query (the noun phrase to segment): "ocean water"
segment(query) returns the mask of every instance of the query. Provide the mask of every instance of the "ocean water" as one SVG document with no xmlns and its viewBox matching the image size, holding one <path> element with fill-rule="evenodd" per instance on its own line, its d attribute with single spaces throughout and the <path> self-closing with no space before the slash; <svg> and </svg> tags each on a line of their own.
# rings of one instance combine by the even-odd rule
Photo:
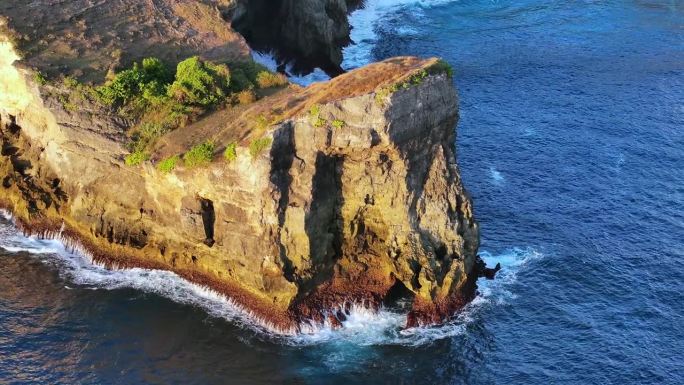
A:
<svg viewBox="0 0 684 385">
<path fill-rule="evenodd" d="M 345 50 L 345 69 L 395 55 L 442 56 L 453 65 L 461 102 L 457 149 L 463 179 L 473 198 L 482 233 L 482 256 L 491 264 L 501 261 L 503 268 L 496 280 L 481 283 L 479 296 L 449 324 L 439 327 L 401 331 L 404 315 L 385 310 L 376 315 L 357 308 L 341 331 L 322 329 L 304 336 L 273 336 L 251 324 L 229 301 L 178 279 L 174 274 L 141 270 L 110 272 L 63 248 L 59 243 L 21 237 L 6 218 L 0 221 L 0 383 L 71 384 L 500 384 L 684 384 L 684 53 L 684 3 L 677 1 L 522 1 L 368 0 L 365 8 L 352 15 L 354 45 Z"/>
</svg>

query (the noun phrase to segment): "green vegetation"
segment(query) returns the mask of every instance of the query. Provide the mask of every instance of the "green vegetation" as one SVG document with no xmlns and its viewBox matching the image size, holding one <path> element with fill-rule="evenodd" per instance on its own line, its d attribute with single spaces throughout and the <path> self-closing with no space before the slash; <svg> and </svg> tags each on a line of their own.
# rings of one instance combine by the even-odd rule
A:
<svg viewBox="0 0 684 385">
<path fill-rule="evenodd" d="M 129 166 L 134 166 L 142 164 L 142 163 L 150 158 L 150 156 L 148 153 L 141 150 L 136 150 L 130 154 L 125 157 L 125 164 Z"/>
<path fill-rule="evenodd" d="M 203 107 L 210 107 L 215 105 L 224 100 L 226 96 L 230 82 L 230 71 L 226 65 L 220 65 L 205 61 L 196 56 L 185 60 L 178 64 L 175 80 L 168 89 L 168 94 L 184 105 L 195 105 Z"/>
<path fill-rule="evenodd" d="M 429 68 L 428 69 L 429 73 L 433 74 L 440 73 L 446 73 L 449 78 L 453 78 L 453 69 L 451 65 L 447 62 L 444 60 L 440 59 L 438 62 Z"/>
<path fill-rule="evenodd" d="M 320 107 L 318 104 L 314 104 L 316 105 L 311 106 L 309 113 L 310 120 L 312 125 L 315 127 L 323 127 L 326 123 L 326 121 L 320 117 Z"/>
<path fill-rule="evenodd" d="M 68 88 L 73 89 L 78 89 L 81 84 L 77 79 L 72 76 L 65 76 L 63 80 L 64 85 Z"/>
<path fill-rule="evenodd" d="M 157 165 L 157 169 L 161 172 L 166 174 L 172 172 L 175 168 L 177 164 L 180 161 L 180 157 L 177 155 L 170 157 L 163 160 Z"/>
<path fill-rule="evenodd" d="M 421 84 L 428 75 L 428 73 L 426 70 L 422 70 L 417 73 L 412 75 L 407 82 L 413 85 L 417 85 Z"/>
<path fill-rule="evenodd" d="M 272 139 L 268 137 L 265 137 L 260 139 L 256 139 L 251 142 L 249 146 L 249 152 L 253 159 L 255 159 L 272 143 Z"/>
<path fill-rule="evenodd" d="M 161 135 L 190 123 L 203 114 L 225 103 L 249 104 L 258 100 L 254 88 L 272 87 L 287 84 L 287 80 L 283 75 L 270 73 L 267 68 L 254 62 L 235 63 L 230 66 L 209 62 L 195 56 L 182 61 L 177 65 L 175 73 L 169 70 L 160 59 L 147 58 L 128 69 L 112 75 L 109 81 L 92 92 L 100 102 L 114 109 L 122 115 L 138 123 L 130 132 L 131 141 L 129 148 L 132 153 L 146 153 Z M 256 122 L 255 129 L 260 133 L 266 130 L 268 123 L 266 117 L 260 116 Z M 65 109 L 75 109 L 77 104 L 68 96 L 63 102 Z M 65 79 L 65 83 L 71 88 L 77 89 L 83 86 Z"/>
<path fill-rule="evenodd" d="M 98 93 L 96 91 L 92 86 L 81 83 L 75 78 L 71 76 L 67 76 L 62 79 L 61 83 L 63 85 L 55 96 L 65 110 L 71 112 L 79 110 L 79 107 L 87 103 L 91 104 L 99 99 Z M 40 81 L 40 79 L 36 79 L 36 81 Z M 48 82 L 46 78 L 44 82 Z"/>
<path fill-rule="evenodd" d="M 205 166 L 209 164 L 213 158 L 214 153 L 215 149 L 215 145 L 212 141 L 208 141 L 197 145 L 191 148 L 183 157 L 184 162 L 187 167 L 194 167 Z"/>
<path fill-rule="evenodd" d="M 140 65 L 134 62 L 133 67 L 116 74 L 113 79 L 97 89 L 101 100 L 104 104 L 116 107 L 121 107 L 132 101 L 137 100 L 138 104 L 156 104 L 163 101 L 166 93 L 166 88 L 173 78 L 167 68 L 159 59 L 153 58 L 145 58 Z"/>
<path fill-rule="evenodd" d="M 33 76 L 34 81 L 39 85 L 46 85 L 48 82 L 48 80 L 44 74 L 39 71 L 36 71 Z"/>
<path fill-rule="evenodd" d="M 428 72 L 429 68 L 426 70 L 422 70 L 412 75 L 406 80 L 402 82 L 396 83 L 390 86 L 382 88 L 376 91 L 375 100 L 378 105 L 383 105 L 388 97 L 400 89 L 408 89 L 412 86 L 418 85 L 422 84 L 424 80 L 428 77 L 430 73 L 436 73 L 434 72 Z M 433 68 L 439 65 L 439 62 L 431 67 Z"/>
<path fill-rule="evenodd" d="M 256 134 L 260 134 L 264 132 L 267 128 L 269 124 L 267 117 L 262 114 L 262 115 L 257 116 L 254 123 L 254 130 Z"/>
<path fill-rule="evenodd" d="M 237 145 L 235 142 L 231 142 L 233 143 L 228 144 L 224 152 L 224 157 L 228 163 L 235 161 L 237 158 Z"/>
<path fill-rule="evenodd" d="M 345 122 L 341 120 L 335 119 L 332 123 L 333 127 L 340 129 L 346 125 L 346 122 Z"/>
<path fill-rule="evenodd" d="M 270 72 L 266 67 L 258 63 L 253 61 L 236 63 L 230 65 L 231 75 L 231 91 L 236 92 L 248 89 L 276 87 L 285 85 L 289 82 L 284 75 Z"/>
</svg>

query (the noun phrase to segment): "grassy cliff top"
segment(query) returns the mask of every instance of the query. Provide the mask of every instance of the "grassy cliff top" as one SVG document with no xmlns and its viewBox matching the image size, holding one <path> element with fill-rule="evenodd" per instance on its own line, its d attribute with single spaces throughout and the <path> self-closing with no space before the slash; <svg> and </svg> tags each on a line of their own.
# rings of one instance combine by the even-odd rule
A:
<svg viewBox="0 0 684 385">
<path fill-rule="evenodd" d="M 161 158 L 184 152 L 193 145 L 207 141 L 219 144 L 236 142 L 245 145 L 261 136 L 270 126 L 300 115 L 309 115 L 319 106 L 335 101 L 374 93 L 376 97 L 383 98 L 398 90 L 418 83 L 429 74 L 440 72 L 451 76 L 451 68 L 444 62 L 436 58 L 422 59 L 414 57 L 395 57 L 384 61 L 371 64 L 344 74 L 325 82 L 315 83 L 307 87 L 291 86 L 274 90 L 253 103 L 228 109 L 219 110 L 194 123 L 177 129 L 167 134 L 159 140 L 154 152 Z"/>
<path fill-rule="evenodd" d="M 157 57 L 169 63 L 176 63 L 190 56 L 199 55 L 208 60 L 223 62 L 248 60 L 250 52 L 245 40 L 233 30 L 224 16 L 232 2 L 227 0 L 36 0 L 29 2 L 25 0 L 2 0 L 0 4 L 0 33 L 10 38 L 23 56 L 23 63 L 49 76 L 64 75 L 74 76 L 82 81 L 101 82 L 109 72 L 125 67 L 145 57 Z"/>
</svg>

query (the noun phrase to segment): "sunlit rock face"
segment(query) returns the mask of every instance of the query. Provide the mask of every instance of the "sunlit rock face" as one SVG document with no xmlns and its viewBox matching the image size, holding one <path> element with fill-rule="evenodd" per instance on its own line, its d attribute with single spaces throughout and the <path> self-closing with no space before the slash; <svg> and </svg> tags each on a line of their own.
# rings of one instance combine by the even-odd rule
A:
<svg viewBox="0 0 684 385">
<path fill-rule="evenodd" d="M 126 134 L 132 123 L 85 99 L 78 109 L 67 109 L 59 101 L 63 85 L 36 82 L 35 71 L 47 57 L 32 52 L 21 61 L 7 38 L 0 45 L 0 122 L 2 186 L 0 205 L 12 211 L 20 227 L 28 233 L 61 239 L 113 268 L 141 267 L 167 270 L 224 294 L 266 326 L 282 332 L 293 332 L 310 322 L 339 324 L 351 304 L 374 308 L 402 299 L 408 313 L 408 326 L 442 322 L 474 295 L 477 273 L 478 228 L 455 161 L 455 127 L 458 117 L 457 97 L 449 76 L 436 59 L 396 58 L 373 64 L 306 88 L 292 86 L 265 96 L 245 109 L 218 111 L 197 122 L 162 136 L 150 162 L 136 168 L 124 165 Z M 236 160 L 228 162 L 217 155 L 209 167 L 180 168 L 167 175 L 157 170 L 154 162 L 210 138 L 221 145 L 237 142 Z M 258 155 L 249 150 L 255 136 L 254 121 L 265 114 L 276 116 L 259 136 L 270 140 Z M 84 79 L 96 72 L 82 72 Z M 201 46 L 189 42 L 192 50 Z"/>
</svg>

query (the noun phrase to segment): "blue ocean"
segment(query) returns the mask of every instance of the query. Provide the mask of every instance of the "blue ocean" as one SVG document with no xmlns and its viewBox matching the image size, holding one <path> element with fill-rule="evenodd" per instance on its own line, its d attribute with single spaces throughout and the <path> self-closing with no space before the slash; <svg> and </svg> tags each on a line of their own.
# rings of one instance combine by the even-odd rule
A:
<svg viewBox="0 0 684 385">
<path fill-rule="evenodd" d="M 64 249 L 60 243 L 22 237 L 7 215 L 0 222 L 0 383 L 19 384 L 684 384 L 684 1 L 403 0 L 367 0 L 365 7 L 351 14 L 353 45 L 345 49 L 346 70 L 396 55 L 441 56 L 452 64 L 461 105 L 456 148 L 464 183 L 471 194 L 482 234 L 481 256 L 490 264 L 503 264 L 496 280 L 480 282 L 478 297 L 445 326 L 401 331 L 405 316 L 388 310 L 373 313 L 357 308 L 341 330 L 322 329 L 312 334 L 289 337 L 270 335 L 253 326 L 225 300 L 165 272 L 141 270 L 107 271 Z M 316 73 L 298 81 L 309 82 L 323 76 Z"/>
</svg>

